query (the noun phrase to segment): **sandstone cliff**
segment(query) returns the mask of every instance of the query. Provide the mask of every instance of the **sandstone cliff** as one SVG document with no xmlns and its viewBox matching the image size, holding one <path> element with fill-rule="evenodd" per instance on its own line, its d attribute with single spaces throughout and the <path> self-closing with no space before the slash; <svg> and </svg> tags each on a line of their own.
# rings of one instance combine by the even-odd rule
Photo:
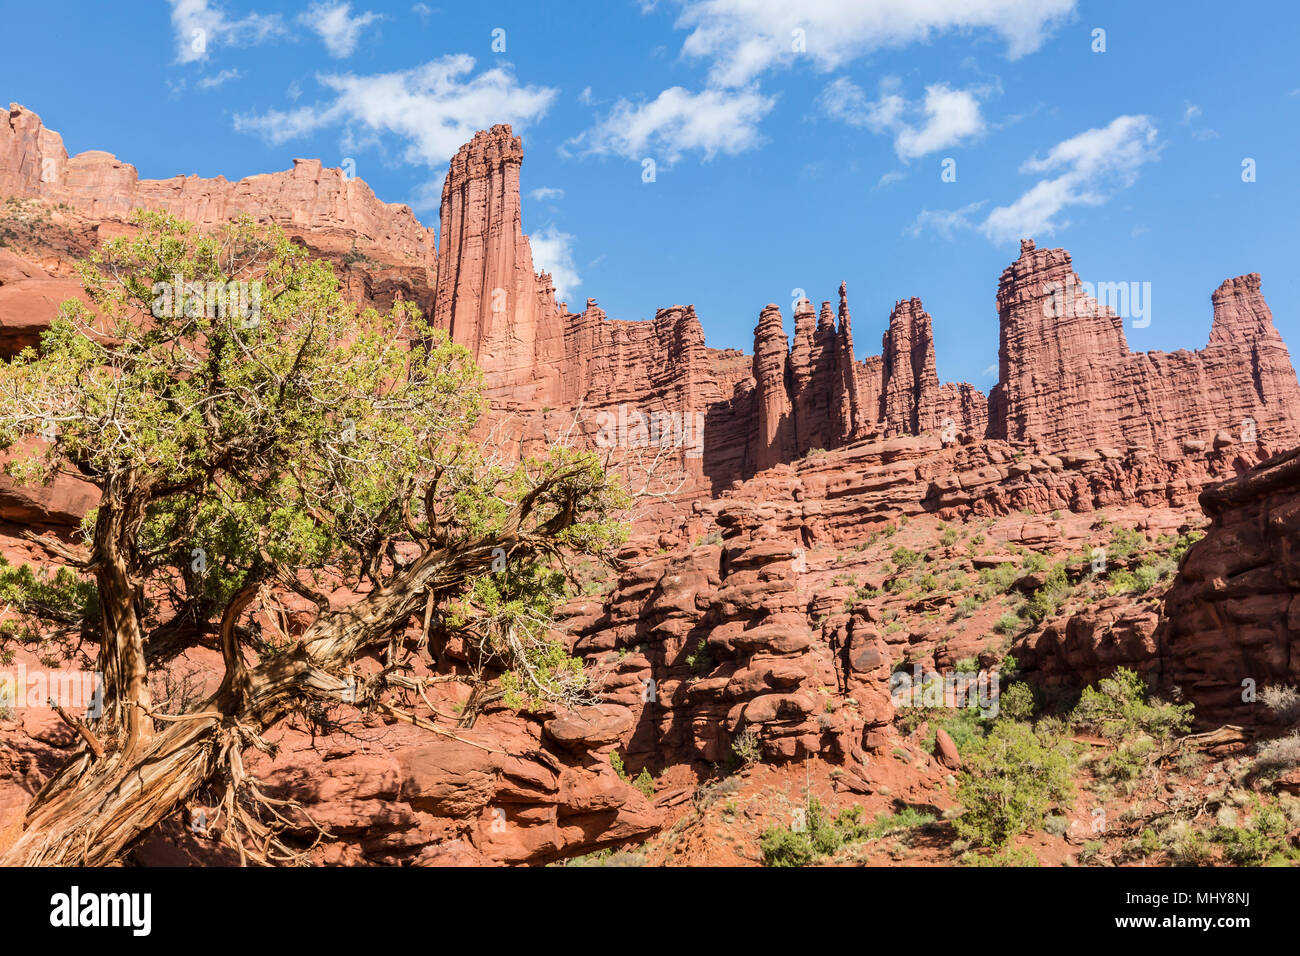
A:
<svg viewBox="0 0 1300 956">
<path fill-rule="evenodd" d="M 1300 385 L 1260 290 L 1258 274 L 1226 280 L 1213 295 L 1214 325 L 1206 348 L 1194 351 L 1132 353 L 1128 348 L 1121 315 L 1083 294 L 1068 251 L 1036 248 L 1032 240 L 1023 240 L 1020 257 L 1002 273 L 997 298 L 1001 330 L 999 383 L 990 395 L 988 437 L 1038 441 L 1046 449 L 1080 442 L 1148 447 L 1169 457 L 1206 448 L 1207 444 L 1260 443 L 1273 451 L 1292 446 L 1300 434 Z"/>
</svg>

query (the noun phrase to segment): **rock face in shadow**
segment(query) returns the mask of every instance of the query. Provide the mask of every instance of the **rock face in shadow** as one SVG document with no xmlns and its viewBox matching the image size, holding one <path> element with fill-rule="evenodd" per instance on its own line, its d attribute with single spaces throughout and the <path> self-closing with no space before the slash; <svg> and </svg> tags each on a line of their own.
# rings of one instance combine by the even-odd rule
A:
<svg viewBox="0 0 1300 956">
<path fill-rule="evenodd" d="M 1197 717 L 1203 720 L 1251 725 L 1270 722 L 1270 712 L 1247 691 L 1273 684 L 1300 684 L 1300 448 L 1266 462 L 1234 480 L 1205 489 L 1199 500 L 1212 521 L 1205 538 L 1191 547 L 1167 596 L 1157 642 L 1165 678 L 1197 703 Z"/>
</svg>

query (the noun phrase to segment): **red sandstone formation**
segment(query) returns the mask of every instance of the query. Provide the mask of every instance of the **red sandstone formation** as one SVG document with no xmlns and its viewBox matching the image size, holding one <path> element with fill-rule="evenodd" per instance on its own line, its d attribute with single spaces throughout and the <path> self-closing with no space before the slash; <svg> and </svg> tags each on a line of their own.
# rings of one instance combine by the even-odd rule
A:
<svg viewBox="0 0 1300 956">
<path fill-rule="evenodd" d="M 283 223 L 316 250 L 361 249 L 383 263 L 410 263 L 397 277 L 335 258 L 347 293 L 359 299 L 413 298 L 476 356 L 486 375 L 496 422 L 527 447 L 578 421 L 587 441 L 628 447 L 644 416 L 676 423 L 668 458 L 687 483 L 641 523 L 611 593 L 574 599 L 562 612 L 565 639 L 599 682 L 603 702 L 577 713 L 518 714 L 492 706 L 462 741 L 389 726 L 374 742 L 285 732 L 267 782 L 300 800 L 341 837 L 325 858 L 346 863 L 542 862 L 642 837 L 662 826 L 672 792 L 646 800 L 610 767 L 616 749 L 632 772 L 701 767 L 727 760 L 739 735 L 750 735 L 771 765 L 810 756 L 835 764 L 837 790 L 884 793 L 882 767 L 896 745 L 888 674 L 903 659 L 948 668 L 965 656 L 988 668 L 1001 658 L 987 644 L 997 607 L 968 630 L 948 618 L 964 587 L 950 580 L 946 596 L 918 590 L 888 563 L 894 535 L 931 524 L 932 537 L 908 540 L 940 578 L 1013 562 L 1015 549 L 1081 553 L 1098 509 L 1139 511 L 1154 533 L 1179 529 L 1206 481 L 1231 479 L 1298 434 L 1300 388 L 1254 274 L 1225 282 L 1213 296 L 1215 319 L 1208 346 L 1196 352 L 1130 354 L 1119 317 L 1072 293 L 1068 314 L 1048 284 L 1075 282 L 1068 253 L 1025 245 L 1000 286 L 1001 377 L 989 400 L 968 384 L 938 382 L 931 319 L 915 297 L 894 306 L 879 355 L 856 360 L 845 285 L 837 307 L 797 302 L 789 341 L 777 305 L 761 310 L 753 355 L 708 348 L 693 306 L 662 307 L 651 321 L 610 320 L 592 298 L 580 314 L 556 302 L 550 277 L 536 273 L 518 194 L 522 144 L 505 125 L 476 135 L 454 158 L 444 188 L 438 253 L 408 209 L 379 203 L 362 183 L 301 160 L 292 171 L 243 179 L 139 181 L 133 169 L 100 152 L 68 158 L 58 137 L 16 106 L 0 131 L 0 192 L 71 206 L 88 241 L 139 204 L 213 224 L 240 210 Z M 1289 641 L 1297 626 L 1294 509 L 1294 455 L 1203 496 L 1215 522 L 1209 537 L 1189 553 L 1162 626 L 1155 605 L 1111 596 L 1035 630 L 1015 654 L 1047 689 L 1100 678 L 1121 664 L 1185 689 L 1208 716 L 1232 716 L 1241 680 L 1297 682 Z M 0 250 L 0 354 L 35 342 L 62 298 L 75 292 L 62 267 Z M 72 479 L 34 490 L 0 480 L 0 521 L 69 527 L 94 503 L 84 486 Z M 942 544 L 939 521 L 981 524 L 960 546 Z M 936 732 L 937 769 L 952 770 L 960 759 Z M 440 685 L 439 708 L 464 703 L 451 681 Z M 0 787 L 0 831 L 19 808 Z M 437 666 L 446 673 L 457 665 L 450 647 Z M 886 593 L 886 576 L 898 574 L 904 587 Z"/>
<path fill-rule="evenodd" d="M 394 261 L 430 269 L 429 282 L 436 267 L 433 230 L 422 227 L 408 207 L 381 202 L 362 180 L 335 169 L 325 169 L 319 160 L 295 160 L 291 171 L 250 176 L 237 182 L 181 175 L 167 180 L 139 180 L 136 168 L 103 151 L 88 151 L 69 158 L 59 134 L 45 128 L 37 115 L 17 104 L 11 104 L 5 122 L 0 124 L 0 195 L 32 197 L 69 205 L 87 219 L 125 221 L 134 208 L 161 209 L 205 227 L 227 222 L 241 212 L 279 223 L 292 232 L 356 239 L 388 252 Z"/>
<path fill-rule="evenodd" d="M 788 351 L 779 307 L 770 303 L 763 309 L 755 335 L 753 374 L 756 383 L 755 466 L 760 471 L 791 459 L 795 443 L 786 378 Z"/>
<path fill-rule="evenodd" d="M 1212 521 L 1206 537 L 1189 549 L 1176 582 L 1166 596 L 1163 622 L 1157 635 L 1157 655 L 1165 682 L 1180 687 L 1197 705 L 1197 717 L 1204 722 L 1228 722 L 1247 725 L 1268 724 L 1273 718 L 1256 696 L 1266 685 L 1300 685 L 1300 448 L 1274 458 L 1234 480 L 1205 489 L 1199 500 Z"/>
<path fill-rule="evenodd" d="M 1130 353 L 1120 315 L 1081 293 L 1069 253 L 1062 249 L 1036 250 L 1033 240 L 1023 240 L 1020 258 L 1002 273 L 997 299 L 1001 325 L 1000 378 L 989 399 L 988 436 L 1036 440 L 1047 450 L 1081 443 L 1141 446 L 1172 456 L 1224 444 L 1260 442 L 1273 451 L 1292 446 L 1300 435 L 1300 388 L 1288 355 L 1260 292 L 1260 276 L 1250 275 L 1225 281 L 1213 295 L 1214 323 L 1208 346 L 1196 351 Z"/>
<path fill-rule="evenodd" d="M 237 183 L 188 177 L 140 182 L 133 168 L 97 151 L 68 158 L 59 138 L 32 113 L 15 104 L 0 132 L 0 191 L 68 204 L 89 221 L 122 220 L 134 206 L 166 209 L 209 226 L 243 210 L 282 223 L 316 248 L 337 253 L 360 243 L 381 262 L 417 264 L 402 271 L 341 268 L 348 294 L 382 304 L 402 296 L 430 308 L 434 322 L 474 351 L 507 434 L 527 446 L 559 431 L 559 418 L 580 413 L 582 433 L 595 436 L 599 417 L 668 416 L 694 447 L 669 447 L 667 465 L 684 480 L 680 495 L 716 494 L 746 474 L 796 460 L 813 449 L 842 447 L 877 432 L 1035 440 L 1044 452 L 1089 446 L 1144 447 L 1167 458 L 1235 445 L 1275 450 L 1296 439 L 1300 389 L 1254 275 L 1228 281 L 1214 295 L 1215 321 L 1207 348 L 1194 352 L 1130 354 L 1118 315 L 1073 291 L 1078 282 L 1064 250 L 1039 250 L 1027 239 L 1019 260 L 1004 272 L 998 296 L 1002 335 L 1000 380 L 988 400 L 969 383 L 938 383 L 931 320 L 917 298 L 901 300 L 892 312 L 879 356 L 855 359 L 846 291 L 841 285 L 837 322 L 826 302 L 818 315 L 805 299 L 795 308 L 793 341 L 787 343 L 779 311 L 769 305 L 756 331 L 754 358 L 708 348 L 692 307 L 661 308 L 652 322 L 609 320 L 592 299 L 578 315 L 555 301 L 550 277 L 536 273 L 522 219 L 519 180 L 523 146 L 506 125 L 476 135 L 454 158 L 444 186 L 439 249 L 406 207 L 381 204 L 362 182 L 302 160 L 290 172 L 250 177 Z M 73 285 L 28 263 L 23 275 L 0 262 L 0 349 L 9 354 L 34 340 Z M 696 442 L 691 432 L 700 421 L 706 433 Z"/>
<path fill-rule="evenodd" d="M 453 340 L 470 348 L 483 369 L 489 397 L 506 396 L 517 399 L 556 403 L 561 400 L 564 330 L 549 277 L 535 273 L 529 243 L 523 234 L 518 172 L 523 158 L 522 143 L 505 124 L 477 134 L 453 158 L 443 186 L 439 254 L 443 267 L 433 318 L 435 325 L 448 330 Z"/>
<path fill-rule="evenodd" d="M 939 385 L 936 367 L 930 315 L 924 311 L 919 297 L 897 302 L 890 316 L 888 329 L 881 339 L 884 375 L 883 404 L 883 418 L 888 434 L 916 434 L 934 429 Z"/>
</svg>

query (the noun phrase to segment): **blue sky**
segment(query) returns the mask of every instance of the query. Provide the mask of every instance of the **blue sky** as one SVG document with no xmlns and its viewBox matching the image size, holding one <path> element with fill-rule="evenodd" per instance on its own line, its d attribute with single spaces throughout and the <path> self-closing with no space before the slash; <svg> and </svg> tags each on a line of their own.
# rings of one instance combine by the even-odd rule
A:
<svg viewBox="0 0 1300 956">
<path fill-rule="evenodd" d="M 576 311 L 590 295 L 616 318 L 650 318 L 661 305 L 694 303 L 711 346 L 750 349 L 761 306 L 780 303 L 788 321 L 795 288 L 819 303 L 847 279 L 859 356 L 876 352 L 894 300 L 919 295 L 933 316 L 940 378 L 993 385 L 999 339 L 994 301 L 999 273 L 1017 255 L 1020 234 L 1070 249 L 1083 280 L 1151 283 L 1151 324 L 1126 328 L 1132 349 L 1197 348 L 1209 335 L 1211 292 L 1223 278 L 1257 270 L 1283 336 L 1300 350 L 1300 292 L 1294 222 L 1300 202 L 1300 64 L 1293 50 L 1300 10 L 1285 2 L 1096 2 L 1081 0 L 684 0 L 466 4 L 231 0 L 13 5 L 4 14 L 10 42 L 0 63 L 0 96 L 31 108 L 63 136 L 69 151 L 108 149 L 152 179 L 187 173 L 231 178 L 288 168 L 293 157 L 318 157 L 333 167 L 348 160 L 384 200 L 411 203 L 430 225 L 448 157 L 475 129 L 510 121 L 524 138 L 524 225 Z M 1244 160 L 1254 159 L 1255 182 L 1243 182 Z"/>
</svg>

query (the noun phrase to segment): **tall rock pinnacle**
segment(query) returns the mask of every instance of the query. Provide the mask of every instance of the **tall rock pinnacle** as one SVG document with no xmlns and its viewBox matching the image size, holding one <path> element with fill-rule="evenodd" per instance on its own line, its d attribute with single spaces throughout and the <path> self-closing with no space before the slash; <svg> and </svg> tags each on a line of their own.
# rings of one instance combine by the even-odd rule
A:
<svg viewBox="0 0 1300 956">
<path fill-rule="evenodd" d="M 522 144 L 507 125 L 499 125 L 478 134 L 453 157 L 443 188 L 439 243 L 440 272 L 434 311 L 434 324 L 449 331 L 452 340 L 469 348 L 484 371 L 488 396 L 530 401 L 559 400 L 563 391 L 564 327 L 549 276 L 535 274 L 529 241 L 522 231 L 519 173 L 523 155 Z"/>
</svg>

